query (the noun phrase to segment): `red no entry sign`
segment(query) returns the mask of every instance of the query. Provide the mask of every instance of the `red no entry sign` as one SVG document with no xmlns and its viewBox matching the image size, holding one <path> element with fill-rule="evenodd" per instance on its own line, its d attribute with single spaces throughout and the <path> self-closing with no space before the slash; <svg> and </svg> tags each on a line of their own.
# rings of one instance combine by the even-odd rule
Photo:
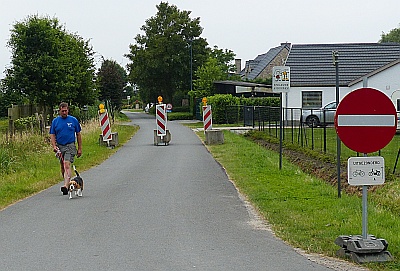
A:
<svg viewBox="0 0 400 271">
<path fill-rule="evenodd" d="M 397 115 L 395 107 L 389 97 L 381 91 L 371 88 L 361 88 L 351 92 L 342 99 L 337 108 L 334 121 L 337 134 L 343 143 L 349 148 L 357 152 L 364 153 L 369 153 L 377 151 L 385 147 L 392 139 L 396 132 L 397 122 Z"/>
</svg>

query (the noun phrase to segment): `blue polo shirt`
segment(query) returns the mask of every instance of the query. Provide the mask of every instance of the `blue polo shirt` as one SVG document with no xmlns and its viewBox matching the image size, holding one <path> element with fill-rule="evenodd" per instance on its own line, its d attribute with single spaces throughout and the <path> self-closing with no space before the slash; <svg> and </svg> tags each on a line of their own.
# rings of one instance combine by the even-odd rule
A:
<svg viewBox="0 0 400 271">
<path fill-rule="evenodd" d="M 60 116 L 56 117 L 52 122 L 49 133 L 55 135 L 57 144 L 66 145 L 72 143 L 74 143 L 76 139 L 76 133 L 78 133 L 81 131 L 81 127 L 78 121 L 75 117 L 68 115 L 65 119 Z"/>
</svg>

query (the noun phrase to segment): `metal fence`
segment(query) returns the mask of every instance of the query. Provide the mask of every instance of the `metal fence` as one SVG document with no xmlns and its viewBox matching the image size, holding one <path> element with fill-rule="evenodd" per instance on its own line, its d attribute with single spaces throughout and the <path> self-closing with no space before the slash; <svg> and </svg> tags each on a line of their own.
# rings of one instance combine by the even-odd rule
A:
<svg viewBox="0 0 400 271">
<path fill-rule="evenodd" d="M 336 142 L 333 121 L 327 117 L 332 112 L 322 112 L 319 110 L 307 110 L 300 108 L 282 108 L 283 118 L 282 126 L 284 131 L 283 136 L 284 141 L 313 149 L 322 151 L 326 153 L 331 144 Z M 274 137 L 279 138 L 280 121 L 281 117 L 281 110 L 279 107 L 261 106 L 227 106 L 223 123 L 251 127 L 263 131 L 269 135 Z M 307 115 L 319 115 L 320 118 L 318 122 L 307 123 Z"/>
<path fill-rule="evenodd" d="M 337 135 L 334 126 L 334 110 L 324 110 L 316 109 L 310 110 L 299 108 L 282 108 L 282 115 L 283 141 L 289 143 L 337 157 Z M 281 110 L 279 107 L 259 106 L 227 106 L 225 114 L 225 123 L 251 127 L 264 132 L 272 137 L 280 138 L 280 128 Z M 375 155 L 384 156 L 386 167 L 393 173 L 400 174 L 400 172 L 396 172 L 397 164 L 400 164 L 400 136 L 396 135 L 390 143 L 384 149 L 370 155 Z M 341 157 L 349 157 L 361 155 L 341 144 Z M 310 121 L 309 116 L 318 116 L 318 121 Z M 400 133 L 399 128 L 397 134 Z"/>
</svg>

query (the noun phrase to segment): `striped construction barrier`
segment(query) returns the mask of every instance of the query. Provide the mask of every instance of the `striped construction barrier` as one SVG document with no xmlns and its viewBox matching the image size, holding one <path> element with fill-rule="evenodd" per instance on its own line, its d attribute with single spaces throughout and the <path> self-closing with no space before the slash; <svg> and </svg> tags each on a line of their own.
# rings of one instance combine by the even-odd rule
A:
<svg viewBox="0 0 400 271">
<path fill-rule="evenodd" d="M 167 127 L 167 120 L 166 105 L 164 104 L 158 104 L 160 105 L 156 105 L 156 114 L 157 136 L 161 136 L 162 137 L 166 135 Z"/>
<path fill-rule="evenodd" d="M 107 141 L 108 142 L 112 139 L 111 130 L 108 114 L 107 110 L 103 110 L 106 111 L 102 113 L 101 114 L 99 110 L 100 127 L 101 126 L 103 141 Z"/>
<path fill-rule="evenodd" d="M 203 119 L 204 131 L 207 131 L 212 129 L 212 114 L 211 105 L 206 105 L 202 107 L 203 111 Z"/>
</svg>

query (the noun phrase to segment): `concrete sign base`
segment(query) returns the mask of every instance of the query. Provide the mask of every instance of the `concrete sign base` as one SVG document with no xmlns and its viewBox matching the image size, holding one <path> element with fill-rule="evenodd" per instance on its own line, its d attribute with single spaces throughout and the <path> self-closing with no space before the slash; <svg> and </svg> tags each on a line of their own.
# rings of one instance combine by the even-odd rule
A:
<svg viewBox="0 0 400 271">
<path fill-rule="evenodd" d="M 349 258 L 358 263 L 381 262 L 385 262 L 393 260 L 393 257 L 389 251 L 387 251 L 388 244 L 385 239 L 379 239 L 372 235 L 368 235 L 367 239 L 363 239 L 361 235 L 356 235 L 352 236 L 342 235 L 335 240 L 335 244 L 341 247 L 336 254 L 340 257 Z"/>
</svg>

